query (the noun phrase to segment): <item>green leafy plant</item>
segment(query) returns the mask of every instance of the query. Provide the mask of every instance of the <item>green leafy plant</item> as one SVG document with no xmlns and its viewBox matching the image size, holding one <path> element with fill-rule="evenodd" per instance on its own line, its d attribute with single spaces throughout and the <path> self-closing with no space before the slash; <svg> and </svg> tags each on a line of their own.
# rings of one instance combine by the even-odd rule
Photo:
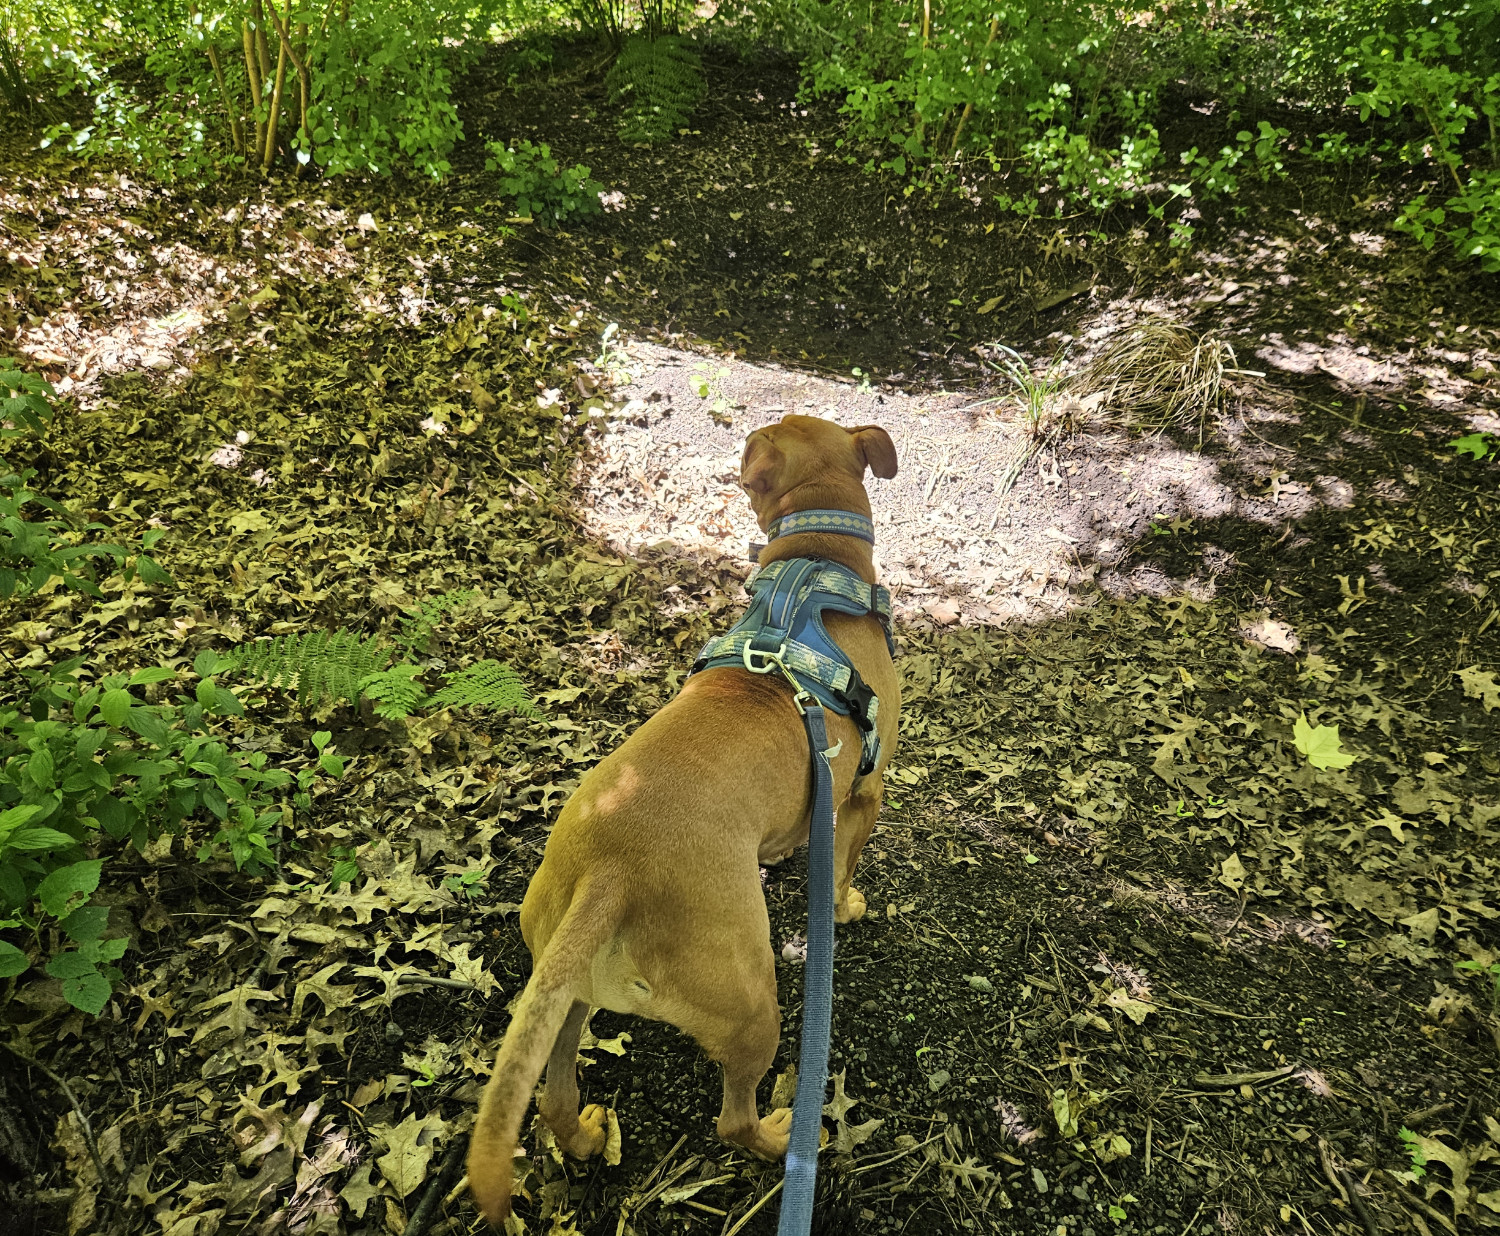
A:
<svg viewBox="0 0 1500 1236">
<path fill-rule="evenodd" d="M 244 672 L 267 685 L 294 692 L 300 706 L 313 709 L 333 699 L 355 704 L 367 699 L 378 716 L 395 721 L 409 716 L 424 707 L 474 706 L 538 716 L 519 675 L 499 662 L 483 661 L 446 677 L 444 687 L 430 697 L 421 681 L 422 667 L 407 660 L 391 661 L 398 651 L 411 653 L 427 645 L 442 619 L 470 603 L 476 594 L 470 589 L 429 597 L 399 623 L 391 637 L 359 634 L 345 627 L 326 632 L 279 636 L 234 647 L 218 661 L 216 670 Z"/>
<path fill-rule="evenodd" d="M 476 901 L 488 893 L 487 879 L 489 872 L 487 867 L 447 876 L 442 884 L 461 901 Z"/>
<path fill-rule="evenodd" d="M 655 144 L 672 139 L 683 126 L 704 95 L 706 85 L 700 57 L 692 44 L 681 36 L 666 34 L 653 38 L 640 34 L 627 39 L 605 81 L 611 102 L 623 108 L 619 131 L 623 141 Z"/>
<path fill-rule="evenodd" d="M 482 660 L 448 677 L 447 684 L 428 701 L 434 707 L 479 707 L 533 717 L 541 715 L 527 693 L 525 683 L 513 669 L 497 661 Z"/>
<path fill-rule="evenodd" d="M 1491 1014 L 1500 1014 L 1500 962 L 1492 962 L 1487 965 L 1479 961 L 1471 959 L 1454 963 L 1456 969 L 1485 976 L 1489 979 L 1489 993 L 1491 1001 Z"/>
<path fill-rule="evenodd" d="M 390 173 L 401 162 L 437 179 L 451 171 L 448 156 L 463 131 L 452 96 L 452 75 L 479 47 L 473 26 L 474 10 L 417 0 L 314 6 L 299 0 L 227 0 L 214 4 L 123 6 L 105 3 L 74 26 L 68 51 L 94 97 L 87 123 L 59 122 L 48 129 L 43 145 L 64 144 L 75 155 L 126 157 L 146 174 L 165 180 L 204 181 L 221 169 L 238 166 L 268 174 L 273 168 L 320 169 L 328 175 Z M 124 50 L 145 72 L 116 77 L 95 67 L 95 52 L 116 59 Z"/>
<path fill-rule="evenodd" d="M 336 891 L 345 884 L 352 884 L 362 874 L 358 859 L 358 846 L 333 846 L 329 852 L 334 861 L 329 875 L 329 886 L 331 890 Z"/>
<path fill-rule="evenodd" d="M 39 375 L 21 370 L 17 362 L 9 358 L 0 358 L 0 415 L 7 424 L 0 424 L 0 439 L 11 438 L 25 432 L 40 433 L 52 417 L 50 398 L 55 397 L 55 392 L 49 383 Z"/>
<path fill-rule="evenodd" d="M 1500 444 L 1494 436 L 1486 432 L 1477 432 L 1454 439 L 1449 443 L 1460 455 L 1468 454 L 1477 462 L 1500 455 Z"/>
<path fill-rule="evenodd" d="M 1410 1173 L 1414 1180 L 1426 1176 L 1427 1155 L 1421 1143 L 1423 1139 L 1404 1125 L 1398 1130 L 1398 1134 L 1411 1161 Z"/>
<path fill-rule="evenodd" d="M 346 628 L 334 630 L 279 636 L 240 645 L 230 650 L 224 659 L 226 670 L 242 672 L 267 684 L 295 693 L 298 704 L 305 708 L 315 707 L 331 698 L 357 704 L 361 694 L 361 684 L 384 670 L 391 658 L 390 646 L 377 637 L 361 635 Z"/>
<path fill-rule="evenodd" d="M 987 359 L 991 367 L 1003 375 L 1013 388 L 1011 394 L 981 401 L 977 406 L 1015 406 L 1020 413 L 1025 434 L 1020 448 L 997 483 L 997 494 L 1008 493 L 1029 462 L 1044 451 L 1054 448 L 1067 435 L 1076 429 L 1079 404 L 1064 394 L 1072 381 L 1065 368 L 1063 355 L 1059 354 L 1038 374 L 1018 352 L 998 343 L 994 348 L 995 356 Z"/>
<path fill-rule="evenodd" d="M 732 406 L 723 389 L 723 383 L 730 373 L 728 366 L 717 365 L 705 360 L 699 360 L 695 364 L 689 376 L 690 387 L 701 400 L 713 399 L 709 407 L 710 416 L 716 423 L 727 426 L 732 423 L 729 413 Z"/>
<path fill-rule="evenodd" d="M 1478 260 L 1485 271 L 1500 271 L 1500 114 L 1500 72 L 1464 67 L 1464 32 L 1458 21 L 1433 19 L 1433 26 L 1398 32 L 1383 31 L 1366 35 L 1358 45 L 1358 64 L 1368 86 L 1350 95 L 1348 104 L 1358 108 L 1362 122 L 1374 116 L 1398 122 L 1407 116 L 1418 122 L 1415 131 L 1395 148 L 1397 157 L 1412 165 L 1432 164 L 1440 179 L 1451 183 L 1453 191 L 1440 200 L 1432 193 L 1421 193 L 1405 205 L 1395 225 L 1430 250 L 1440 238 L 1449 242 L 1460 256 Z M 1480 122 L 1488 128 L 1488 167 L 1480 166 L 1481 153 L 1463 148 L 1469 131 Z"/>
<path fill-rule="evenodd" d="M 425 649 L 437 626 L 445 617 L 468 606 L 479 595 L 474 589 L 464 589 L 440 594 L 421 600 L 416 611 L 402 620 L 395 635 L 395 642 L 408 651 L 419 651 Z"/>
<path fill-rule="evenodd" d="M 72 515 L 62 504 L 29 488 L 36 473 L 32 468 L 17 470 L 0 457 L 0 598 L 30 595 L 55 578 L 65 587 L 97 598 L 102 595 L 92 577 L 92 560 L 112 562 L 128 581 L 138 575 L 147 584 L 169 583 L 170 577 L 147 552 L 165 534 L 160 530 L 148 530 L 134 555 L 119 545 L 88 539 L 90 533 L 107 530 L 103 524 L 85 522 Z M 0 441 L 42 431 L 54 416 L 49 399 L 56 394 L 52 387 L 38 375 L 21 370 L 13 360 L 0 358 Z"/>
<path fill-rule="evenodd" d="M 276 801 L 294 780 L 287 771 L 268 767 L 265 753 L 235 751 L 206 729 L 211 719 L 243 715 L 239 700 L 212 678 L 220 659 L 208 652 L 198 658 L 196 688 L 167 703 L 145 704 L 133 689 L 178 679 L 175 671 L 159 666 L 107 677 L 85 687 L 79 680 L 81 658 L 29 675 L 31 692 L 26 708 L 0 708 L 0 926 L 24 926 L 35 933 L 51 918 L 78 947 L 76 957 L 62 962 L 89 1012 L 102 987 L 83 973 L 84 960 L 114 961 L 123 945 L 104 941 L 73 899 L 97 886 L 97 860 L 81 857 L 89 850 L 114 840 L 143 848 L 165 832 L 180 832 L 192 819 L 218 820 L 219 830 L 198 849 L 200 861 L 227 850 L 238 868 L 254 872 L 275 864 L 267 830 L 285 821 L 292 806 Z M 298 777 L 301 806 L 312 778 Z M 93 872 L 87 889 L 79 881 Z"/>
<path fill-rule="evenodd" d="M 553 226 L 558 225 L 577 215 L 597 213 L 602 209 L 599 198 L 604 186 L 591 178 L 590 168 L 582 164 L 564 168 L 546 143 L 534 144 L 527 139 L 511 146 L 495 141 L 486 142 L 486 171 L 500 171 L 499 189 L 502 196 L 514 199 L 516 214 Z"/>
<path fill-rule="evenodd" d="M 599 352 L 594 362 L 596 368 L 602 372 L 610 383 L 618 383 L 628 370 L 628 354 L 625 346 L 618 342 L 619 334 L 618 323 L 612 322 L 606 325 L 601 335 Z"/>
<path fill-rule="evenodd" d="M 191 821 L 217 821 L 219 831 L 198 850 L 202 860 L 227 849 L 238 867 L 252 871 L 275 862 L 266 832 L 309 801 L 310 774 L 298 774 L 298 795 L 290 807 L 277 798 L 293 782 L 289 772 L 268 767 L 264 753 L 233 750 L 211 728 L 217 721 L 243 715 L 242 705 L 214 676 L 227 664 L 208 651 L 194 661 L 195 685 L 170 700 L 147 701 L 139 691 L 183 682 L 185 672 L 164 665 L 98 675 L 83 657 L 23 671 L 0 699 L 0 930 L 24 930 L 37 942 L 49 926 L 71 945 L 43 963 L 72 1005 L 96 1015 L 107 1002 L 127 940 L 106 935 L 108 910 L 89 904 L 111 842 L 143 848 L 166 832 L 182 832 Z M 96 598 L 100 588 L 81 573 L 90 558 L 102 558 L 150 584 L 170 578 L 149 556 L 83 539 L 96 527 L 61 518 L 27 520 L 31 507 L 66 515 L 61 506 L 25 487 L 33 473 L 0 472 L 0 557 L 5 596 L 25 596 L 54 579 Z M 42 428 L 51 418 L 50 387 L 11 366 L 0 366 L 7 437 Z M 11 941 L 0 942 L 0 977 L 15 977 L 33 966 L 32 954 Z M 160 532 L 148 534 L 142 549 L 151 548 Z"/>
</svg>

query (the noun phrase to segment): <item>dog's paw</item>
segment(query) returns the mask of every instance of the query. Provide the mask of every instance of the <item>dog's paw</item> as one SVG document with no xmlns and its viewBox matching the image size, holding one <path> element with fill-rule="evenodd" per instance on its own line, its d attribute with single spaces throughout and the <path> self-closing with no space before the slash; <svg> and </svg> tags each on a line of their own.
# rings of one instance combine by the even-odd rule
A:
<svg viewBox="0 0 1500 1236">
<path fill-rule="evenodd" d="M 851 886 L 847 891 L 844 901 L 835 908 L 835 919 L 839 924 L 857 921 L 865 915 L 867 906 L 866 898 L 860 891 Z"/>
<path fill-rule="evenodd" d="M 607 1115 L 605 1107 L 598 1104 L 590 1104 L 583 1109 L 579 1116 L 579 1132 L 567 1148 L 570 1153 L 581 1159 L 586 1159 L 600 1153 L 604 1148 L 607 1136 Z"/>
<path fill-rule="evenodd" d="M 759 1121 L 758 1145 L 753 1148 L 754 1152 L 768 1159 L 779 1159 L 785 1156 L 787 1150 L 792 1120 L 792 1108 L 777 1108 Z"/>
</svg>

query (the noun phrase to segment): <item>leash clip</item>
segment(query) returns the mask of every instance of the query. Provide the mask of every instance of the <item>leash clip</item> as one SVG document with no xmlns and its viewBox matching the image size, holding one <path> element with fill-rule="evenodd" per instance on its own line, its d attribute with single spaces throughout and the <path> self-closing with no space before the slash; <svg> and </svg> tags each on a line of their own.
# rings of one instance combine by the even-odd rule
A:
<svg viewBox="0 0 1500 1236">
<path fill-rule="evenodd" d="M 748 640 L 741 651 L 744 668 L 753 673 L 766 674 L 777 671 L 790 678 L 790 672 L 784 663 L 783 656 L 786 650 L 786 642 L 773 652 L 755 649 Z"/>
<path fill-rule="evenodd" d="M 754 649 L 748 641 L 742 649 L 742 661 L 745 669 L 753 673 L 763 675 L 778 671 L 794 690 L 793 702 L 800 716 L 806 716 L 807 707 L 816 703 L 815 697 L 802 686 L 783 659 L 787 647 L 784 640 L 780 647 L 773 652 Z"/>
</svg>

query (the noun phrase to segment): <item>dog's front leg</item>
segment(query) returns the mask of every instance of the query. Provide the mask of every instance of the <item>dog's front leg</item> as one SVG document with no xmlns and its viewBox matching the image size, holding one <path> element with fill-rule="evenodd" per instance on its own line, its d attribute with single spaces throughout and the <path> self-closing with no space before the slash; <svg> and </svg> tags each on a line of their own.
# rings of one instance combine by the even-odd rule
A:
<svg viewBox="0 0 1500 1236">
<path fill-rule="evenodd" d="M 855 921 L 863 917 L 866 909 L 866 900 L 863 894 L 852 886 L 852 875 L 863 848 L 877 820 L 883 799 L 883 778 L 879 769 L 859 781 L 837 812 L 835 832 L 836 864 L 835 919 L 840 923 Z"/>
<path fill-rule="evenodd" d="M 578 1158 L 587 1158 L 603 1150 L 606 1138 L 606 1111 L 601 1105 L 591 1103 L 580 1115 L 577 1079 L 577 1055 L 582 1031 L 590 1008 L 585 1002 L 575 1002 L 555 1041 L 548 1061 L 544 1091 L 539 1101 L 540 1114 L 563 1149 Z"/>
</svg>

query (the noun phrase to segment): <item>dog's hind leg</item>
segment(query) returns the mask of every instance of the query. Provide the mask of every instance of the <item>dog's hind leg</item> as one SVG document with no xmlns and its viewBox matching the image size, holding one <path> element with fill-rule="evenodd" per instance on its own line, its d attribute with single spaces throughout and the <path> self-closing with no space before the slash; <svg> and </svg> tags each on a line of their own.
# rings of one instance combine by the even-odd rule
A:
<svg viewBox="0 0 1500 1236">
<path fill-rule="evenodd" d="M 859 857 L 878 817 L 883 798 L 883 780 L 878 771 L 861 780 L 837 811 L 835 833 L 836 862 L 835 919 L 841 924 L 862 918 L 866 908 L 865 896 L 852 886 L 852 876 Z"/>
<path fill-rule="evenodd" d="M 785 1155 L 790 1130 L 791 1108 L 778 1108 L 763 1119 L 758 1116 L 756 1088 L 773 1062 L 780 1035 L 780 1014 L 773 987 L 769 999 L 750 1012 L 742 1012 L 724 1027 L 728 1036 L 708 1047 L 710 1054 L 720 1061 L 723 1072 L 723 1104 L 716 1124 L 719 1137 L 762 1158 L 777 1159 Z"/>
<path fill-rule="evenodd" d="M 577 1079 L 577 1054 L 582 1031 L 589 1012 L 588 1003 L 577 1001 L 573 1005 L 555 1040 L 547 1065 L 545 1087 L 539 1102 L 540 1113 L 561 1147 L 577 1158 L 588 1158 L 604 1149 L 606 1117 L 605 1108 L 593 1103 L 580 1113 Z"/>
</svg>

